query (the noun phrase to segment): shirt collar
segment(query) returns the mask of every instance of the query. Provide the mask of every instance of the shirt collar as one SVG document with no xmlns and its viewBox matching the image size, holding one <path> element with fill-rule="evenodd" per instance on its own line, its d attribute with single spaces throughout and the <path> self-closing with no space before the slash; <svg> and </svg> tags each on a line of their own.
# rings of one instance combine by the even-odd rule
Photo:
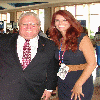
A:
<svg viewBox="0 0 100 100">
<path fill-rule="evenodd" d="M 25 42 L 25 40 L 22 36 L 18 35 L 17 43 L 21 45 L 22 43 L 22 46 Z M 39 38 L 38 34 L 35 38 L 31 39 L 30 38 L 30 43 L 34 43 L 34 42 L 38 41 Z"/>
</svg>

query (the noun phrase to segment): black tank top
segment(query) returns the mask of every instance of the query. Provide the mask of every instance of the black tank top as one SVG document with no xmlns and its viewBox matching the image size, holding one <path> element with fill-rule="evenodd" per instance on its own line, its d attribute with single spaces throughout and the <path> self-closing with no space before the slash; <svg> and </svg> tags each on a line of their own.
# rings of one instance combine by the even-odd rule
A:
<svg viewBox="0 0 100 100">
<path fill-rule="evenodd" d="M 74 52 L 72 52 L 72 50 L 67 51 L 67 49 L 65 52 L 63 58 L 63 63 L 65 63 L 67 65 L 77 65 L 86 63 L 86 60 L 84 56 L 82 51 L 79 50 L 79 45 L 84 36 L 86 36 L 86 34 L 85 33 L 81 33 L 81 35 L 82 36 L 78 37 L 78 49 Z M 59 49 L 57 49 L 55 55 L 55 57 L 58 61 L 59 59 Z M 63 51 L 61 51 L 60 56 L 61 61 L 62 61 L 62 57 Z"/>
</svg>

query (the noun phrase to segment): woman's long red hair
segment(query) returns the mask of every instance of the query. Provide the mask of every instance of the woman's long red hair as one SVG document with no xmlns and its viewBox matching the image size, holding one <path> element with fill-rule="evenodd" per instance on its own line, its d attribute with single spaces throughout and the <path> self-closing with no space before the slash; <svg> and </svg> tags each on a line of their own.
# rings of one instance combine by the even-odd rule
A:
<svg viewBox="0 0 100 100">
<path fill-rule="evenodd" d="M 72 49 L 70 50 L 75 51 L 77 50 L 78 38 L 81 34 L 83 30 L 83 28 L 80 24 L 69 11 L 65 10 L 60 10 L 56 12 L 55 12 L 52 17 L 51 26 L 49 32 L 50 30 L 50 37 L 55 43 L 59 48 L 60 42 L 60 38 L 61 40 L 62 36 L 60 32 L 55 26 L 55 21 L 56 15 L 60 15 L 64 17 L 70 24 L 70 26 L 66 31 L 66 46 L 67 46 L 66 50 Z"/>
</svg>

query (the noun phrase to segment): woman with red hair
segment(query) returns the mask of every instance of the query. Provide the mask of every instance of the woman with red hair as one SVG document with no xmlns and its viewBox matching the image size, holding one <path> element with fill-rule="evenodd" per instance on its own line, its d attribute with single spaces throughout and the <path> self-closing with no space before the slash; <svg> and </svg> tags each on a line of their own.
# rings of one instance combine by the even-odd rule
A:
<svg viewBox="0 0 100 100">
<path fill-rule="evenodd" d="M 55 56 L 56 58 L 59 62 L 60 67 L 58 73 L 57 72 L 58 80 L 58 92 L 59 100 L 91 100 L 93 92 L 93 82 L 92 75 L 91 75 L 96 66 L 96 60 L 94 52 L 94 49 L 90 40 L 88 36 L 84 33 L 82 33 L 83 31 L 83 29 L 81 25 L 80 24 L 69 11 L 65 10 L 59 10 L 53 14 L 51 23 L 50 32 L 50 37 L 55 43 L 58 47 L 58 48 L 56 51 Z"/>
</svg>

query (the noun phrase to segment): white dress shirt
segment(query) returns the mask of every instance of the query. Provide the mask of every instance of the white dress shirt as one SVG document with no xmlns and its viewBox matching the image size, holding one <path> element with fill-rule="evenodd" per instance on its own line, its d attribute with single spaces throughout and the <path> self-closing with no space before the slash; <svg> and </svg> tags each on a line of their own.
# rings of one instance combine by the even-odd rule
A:
<svg viewBox="0 0 100 100">
<path fill-rule="evenodd" d="M 25 39 L 19 35 L 17 41 L 17 51 L 20 62 L 21 64 L 22 62 L 23 52 L 23 48 L 25 41 Z M 31 47 L 31 61 L 35 56 L 37 52 L 38 44 L 38 42 L 39 36 L 37 35 L 35 38 L 31 39 L 30 39 L 29 43 Z"/>
</svg>

